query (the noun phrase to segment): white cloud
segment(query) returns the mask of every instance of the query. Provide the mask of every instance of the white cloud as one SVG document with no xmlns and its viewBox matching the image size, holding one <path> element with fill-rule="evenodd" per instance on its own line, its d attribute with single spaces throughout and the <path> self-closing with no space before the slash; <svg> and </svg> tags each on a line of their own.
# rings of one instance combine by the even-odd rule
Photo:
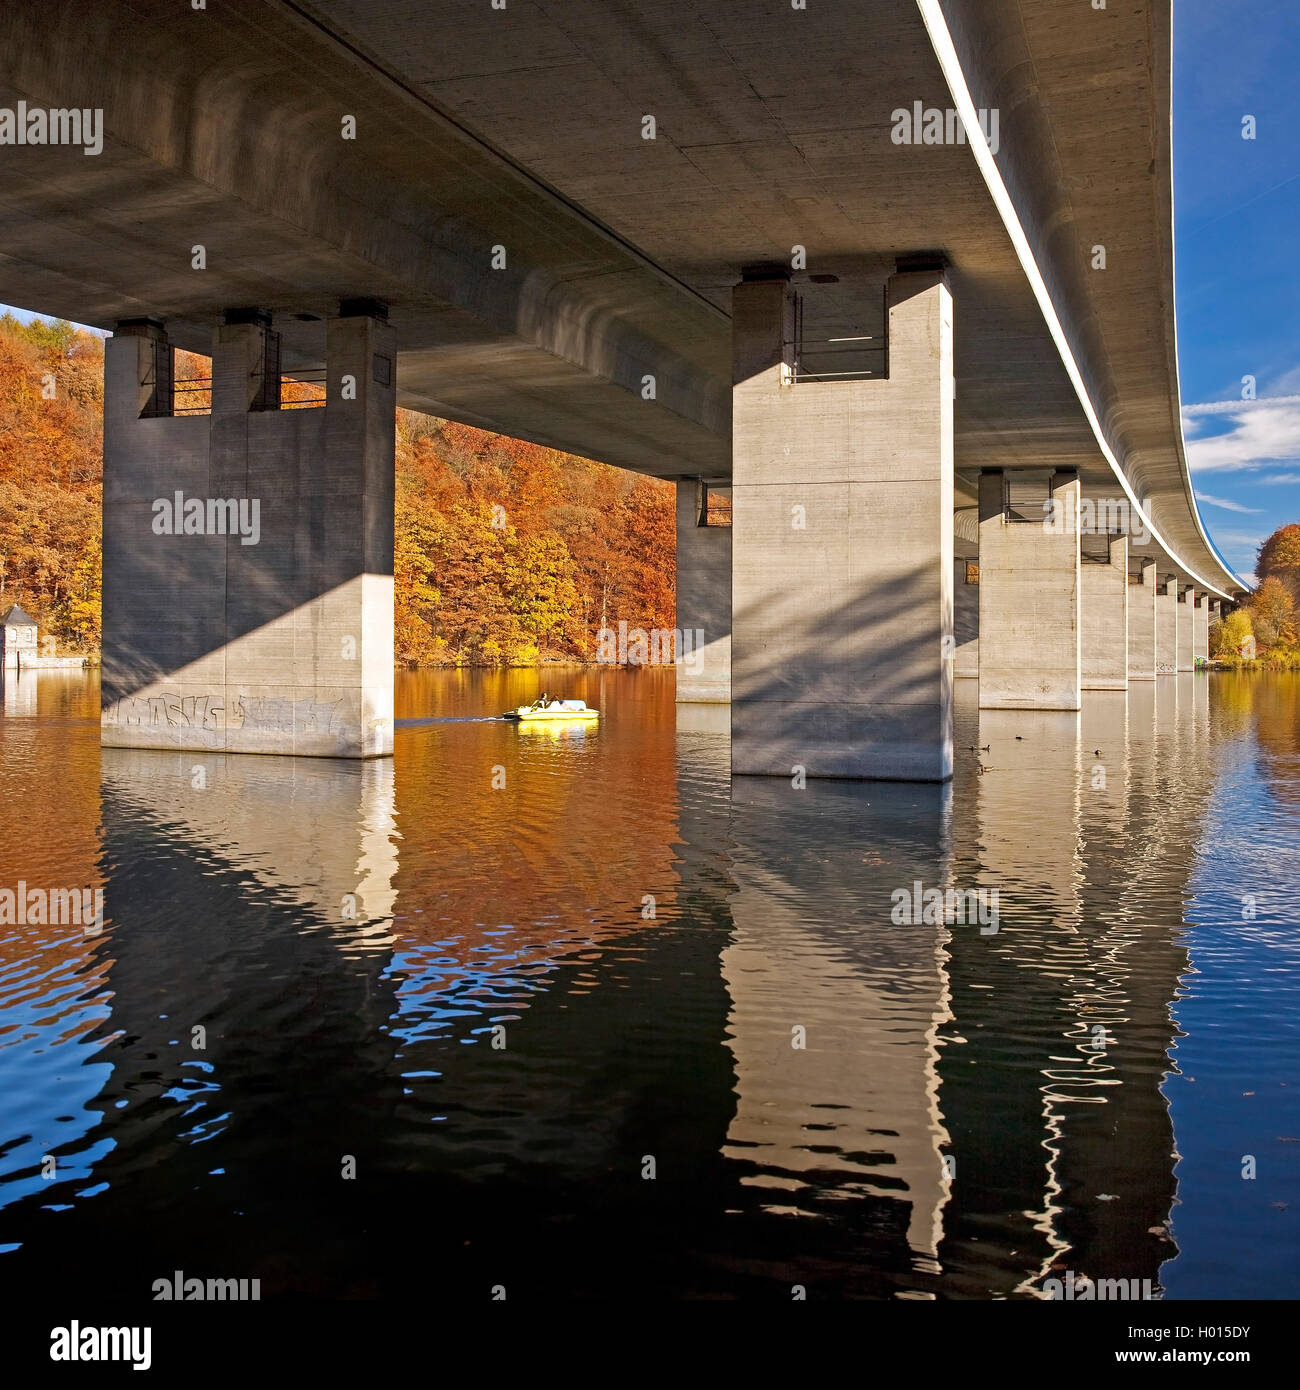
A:
<svg viewBox="0 0 1300 1390">
<path fill-rule="evenodd" d="M 1197 501 L 1230 511 L 1247 514 L 1258 514 L 1262 509 L 1245 506 L 1237 502 L 1196 491 L 1195 496 Z"/>
<path fill-rule="evenodd" d="M 1300 405 L 1300 394 L 1292 395 L 1264 397 L 1251 400 L 1237 399 L 1186 404 L 1182 408 L 1183 417 L 1225 414 L 1231 414 L 1270 407 L 1281 407 L 1295 405 Z"/>
<path fill-rule="evenodd" d="M 1253 401 L 1217 401 L 1191 404 L 1182 408 L 1189 466 L 1194 473 L 1217 471 L 1253 471 L 1267 465 L 1300 461 L 1300 395 L 1257 398 Z M 1200 436 L 1206 417 L 1227 417 L 1227 430 L 1213 435 Z"/>
<path fill-rule="evenodd" d="M 1289 484 L 1300 484 L 1300 473 L 1279 473 L 1262 476 L 1255 481 L 1263 485 L 1274 484 L 1284 485 Z"/>
<path fill-rule="evenodd" d="M 1228 532 L 1216 533 L 1216 540 L 1228 545 L 1239 547 L 1258 547 L 1266 538 L 1266 534 L 1230 531 Z"/>
</svg>

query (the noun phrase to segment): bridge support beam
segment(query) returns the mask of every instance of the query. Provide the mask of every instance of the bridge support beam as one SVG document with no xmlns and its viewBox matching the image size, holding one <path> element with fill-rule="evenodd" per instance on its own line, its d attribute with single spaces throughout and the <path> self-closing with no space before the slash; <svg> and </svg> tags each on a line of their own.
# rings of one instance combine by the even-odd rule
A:
<svg viewBox="0 0 1300 1390">
<path fill-rule="evenodd" d="M 1079 540 L 1080 483 L 1075 472 L 987 470 L 980 478 L 980 708 L 992 709 L 1080 710 L 1081 706 L 1081 571 Z"/>
<path fill-rule="evenodd" d="M 1208 594 L 1202 593 L 1195 596 L 1195 604 L 1193 616 L 1193 657 L 1194 665 L 1201 665 L 1209 660 L 1209 623 L 1210 619 Z"/>
<path fill-rule="evenodd" d="M 1126 690 L 1128 681 L 1128 617 L 1130 586 L 1128 580 L 1128 537 L 1121 536 L 1108 539 L 1106 562 L 1090 560 L 1081 564 L 1081 681 L 1083 690 Z"/>
<path fill-rule="evenodd" d="M 1154 680 L 1156 673 L 1156 643 L 1157 605 L 1156 566 L 1154 561 L 1143 559 L 1138 574 L 1129 584 L 1128 594 L 1128 680 Z"/>
<path fill-rule="evenodd" d="M 733 607 L 732 768 L 736 774 L 943 781 L 952 775 L 953 385 L 952 301 L 943 273 L 929 270 L 895 274 L 888 283 L 889 367 L 887 379 L 798 381 L 793 373 L 794 300 L 784 278 L 746 280 L 733 293 Z"/>
<path fill-rule="evenodd" d="M 728 703 L 731 696 L 732 527 L 728 516 L 725 525 L 717 524 L 708 504 L 710 492 L 704 481 L 685 478 L 677 482 L 676 531 L 676 618 L 680 644 L 676 673 L 676 701 Z"/>
<path fill-rule="evenodd" d="M 1195 620 L 1194 589 L 1190 587 L 1180 588 L 1178 595 L 1177 628 L 1177 668 L 1179 673 L 1194 670 L 1194 630 Z"/>
<path fill-rule="evenodd" d="M 106 746 L 359 757 L 391 754 L 393 731 L 393 550 L 395 354 L 392 330 L 367 316 L 336 318 L 326 324 L 327 405 L 311 409 L 279 410 L 279 350 L 266 315 L 243 315 L 215 330 L 210 414 L 174 415 L 169 347 L 159 326 L 122 325 L 106 345 L 104 454 L 102 743 Z"/>
<path fill-rule="evenodd" d="M 1157 673 L 1161 675 L 1173 674 L 1177 672 L 1178 634 L 1180 607 L 1178 600 L 1178 580 L 1172 576 L 1157 589 Z"/>
</svg>

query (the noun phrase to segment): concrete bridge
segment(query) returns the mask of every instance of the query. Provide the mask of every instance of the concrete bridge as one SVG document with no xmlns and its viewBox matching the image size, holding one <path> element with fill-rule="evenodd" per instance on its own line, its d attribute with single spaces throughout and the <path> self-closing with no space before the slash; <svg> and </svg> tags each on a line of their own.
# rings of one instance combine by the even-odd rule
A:
<svg viewBox="0 0 1300 1390">
<path fill-rule="evenodd" d="M 1173 306 L 1169 6 L 1157 0 L 1095 9 L 1076 0 L 696 0 L 483 0 L 224 3 L 198 11 L 163 0 L 11 0 L 0 19 L 0 299 L 108 328 L 105 389 L 103 742 L 115 745 L 368 757 L 392 752 L 393 407 L 401 404 L 678 481 L 678 625 L 705 631 L 704 670 L 679 676 L 680 699 L 731 700 L 733 772 L 933 780 L 951 776 L 953 679 L 975 675 L 986 709 L 1080 709 L 1082 693 L 1189 669 L 1206 653 L 1211 609 L 1245 590 L 1211 545 L 1195 508 L 1181 436 Z M 173 348 L 212 354 L 211 414 L 185 414 L 186 384 L 174 382 Z M 284 373 L 320 382 L 321 409 L 281 409 Z M 730 492 L 732 526 L 709 525 L 711 494 Z"/>
</svg>

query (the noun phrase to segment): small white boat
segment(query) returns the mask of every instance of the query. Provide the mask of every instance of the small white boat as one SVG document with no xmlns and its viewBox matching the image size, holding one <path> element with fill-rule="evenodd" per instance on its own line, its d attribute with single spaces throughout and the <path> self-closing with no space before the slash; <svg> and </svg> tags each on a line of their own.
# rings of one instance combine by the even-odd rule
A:
<svg viewBox="0 0 1300 1390">
<path fill-rule="evenodd" d="M 599 710 L 587 707 L 583 700 L 559 700 L 543 696 L 529 705 L 505 712 L 503 719 L 525 722 L 562 720 L 566 721 L 599 719 Z"/>
</svg>

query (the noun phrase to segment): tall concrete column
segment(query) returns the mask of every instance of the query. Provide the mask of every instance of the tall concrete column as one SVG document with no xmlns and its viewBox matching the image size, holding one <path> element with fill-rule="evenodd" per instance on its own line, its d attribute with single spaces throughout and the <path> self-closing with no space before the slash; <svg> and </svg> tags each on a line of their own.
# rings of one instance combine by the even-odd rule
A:
<svg viewBox="0 0 1300 1390">
<path fill-rule="evenodd" d="M 1158 587 L 1156 607 L 1157 673 L 1161 675 L 1177 673 L 1177 638 L 1179 622 L 1179 605 L 1177 600 L 1178 582 L 1176 577 L 1171 577 Z"/>
<path fill-rule="evenodd" d="M 1177 627 L 1177 669 L 1182 672 L 1194 670 L 1194 629 L 1195 615 L 1194 598 L 1195 590 L 1191 587 L 1181 587 L 1178 594 Z"/>
<path fill-rule="evenodd" d="M 104 479 L 104 620 L 101 741 L 108 746 L 365 757 L 392 753 L 395 338 L 387 324 L 371 316 L 340 317 L 326 324 L 327 404 L 317 409 L 279 410 L 278 354 L 266 315 L 243 313 L 214 332 L 211 415 L 142 417 L 141 371 L 150 352 L 140 331 L 119 332 L 106 344 Z"/>
<path fill-rule="evenodd" d="M 1079 512 L 1080 488 L 1077 473 L 1023 470 L 1011 474 L 989 469 L 980 478 L 980 707 L 990 709 L 1080 710 L 1081 706 L 1081 661 Z M 1025 504 L 1019 507 L 1008 491 L 1008 484 L 1025 491 Z"/>
<path fill-rule="evenodd" d="M 733 293 L 733 530 L 732 767 L 737 774 L 944 781 L 952 774 L 953 384 L 952 300 L 942 271 L 896 273 L 889 281 L 889 373 L 885 379 L 798 382 L 793 372 L 794 300 L 782 278 L 746 280 Z"/>
<path fill-rule="evenodd" d="M 707 486 L 699 480 L 678 480 L 676 504 L 676 619 L 680 645 L 676 673 L 676 698 L 678 702 L 729 702 L 731 693 L 732 526 L 707 525 Z"/>
<path fill-rule="evenodd" d="M 1201 665 L 1209 660 L 1209 594 L 1202 593 L 1195 596 L 1195 604 L 1193 616 L 1193 657 L 1194 665 Z"/>
<path fill-rule="evenodd" d="M 1157 594 L 1155 561 L 1141 560 L 1139 573 L 1129 585 L 1128 616 L 1128 680 L 1154 680 L 1156 673 L 1156 654 Z"/>
<path fill-rule="evenodd" d="M 1130 586 L 1128 579 L 1128 537 L 1121 536 L 1109 539 L 1107 563 L 1090 560 L 1081 564 L 1081 676 L 1083 690 L 1126 690 L 1128 677 L 1128 615 Z"/>
</svg>

